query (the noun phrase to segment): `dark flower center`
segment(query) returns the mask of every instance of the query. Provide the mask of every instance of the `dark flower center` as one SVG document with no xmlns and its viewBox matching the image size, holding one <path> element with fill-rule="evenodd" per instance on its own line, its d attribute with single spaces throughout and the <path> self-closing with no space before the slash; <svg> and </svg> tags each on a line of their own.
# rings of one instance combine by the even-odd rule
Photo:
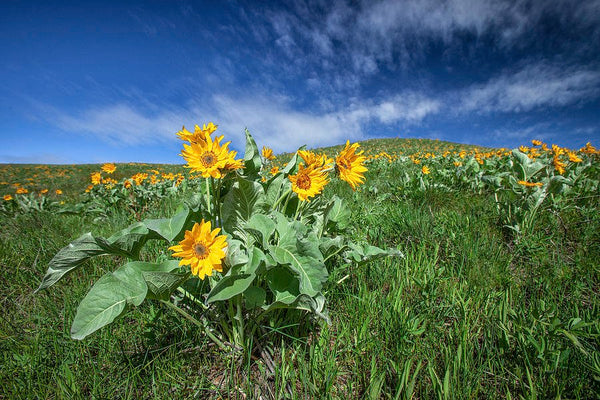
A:
<svg viewBox="0 0 600 400">
<path fill-rule="evenodd" d="M 206 167 L 210 167 L 214 165 L 216 161 L 217 158 L 215 154 L 211 151 L 207 151 L 202 154 L 201 159 L 202 164 Z"/>
<path fill-rule="evenodd" d="M 306 190 L 310 189 L 311 185 L 311 181 L 310 177 L 306 174 L 302 174 L 300 175 L 299 175 L 296 182 L 297 186 L 301 189 Z"/>
<path fill-rule="evenodd" d="M 208 257 L 209 253 L 208 247 L 203 243 L 196 243 L 194 246 L 194 251 L 197 257 L 201 259 L 204 259 Z"/>
</svg>

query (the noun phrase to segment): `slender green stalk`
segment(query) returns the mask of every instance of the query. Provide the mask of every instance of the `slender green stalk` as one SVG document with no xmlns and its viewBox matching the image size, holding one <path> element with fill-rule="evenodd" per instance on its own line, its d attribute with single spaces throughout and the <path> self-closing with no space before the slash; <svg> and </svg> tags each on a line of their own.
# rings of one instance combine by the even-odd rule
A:
<svg viewBox="0 0 600 400">
<path fill-rule="evenodd" d="M 272 210 L 276 210 L 279 205 L 284 198 L 288 197 L 292 190 L 290 187 L 288 190 L 284 192 L 274 204 L 272 207 Z M 286 203 L 287 205 L 287 202 Z"/>
<path fill-rule="evenodd" d="M 218 345 L 221 349 L 226 351 L 230 349 L 218 338 L 211 332 L 206 323 L 202 323 L 188 313 L 186 312 L 169 301 L 161 300 L 161 302 L 181 315 L 197 326 L 202 329 L 202 330 L 214 343 Z"/>
<path fill-rule="evenodd" d="M 195 303 L 199 305 L 205 310 L 209 309 L 208 308 L 203 302 L 198 299 L 193 295 L 181 287 L 178 287 L 177 290 L 185 296 Z"/>
<path fill-rule="evenodd" d="M 210 186 L 211 188 L 210 180 L 213 178 L 207 177 L 209 178 L 205 178 L 206 186 L 206 196 L 207 210 L 210 215 L 211 213 L 211 203 Z"/>
</svg>

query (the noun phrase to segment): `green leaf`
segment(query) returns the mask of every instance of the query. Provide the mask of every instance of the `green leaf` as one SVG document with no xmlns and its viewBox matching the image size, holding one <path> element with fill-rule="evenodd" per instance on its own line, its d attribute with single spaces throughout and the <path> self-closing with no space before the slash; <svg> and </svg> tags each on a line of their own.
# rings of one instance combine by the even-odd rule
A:
<svg viewBox="0 0 600 400">
<path fill-rule="evenodd" d="M 155 299 L 168 299 L 173 291 L 189 278 L 190 274 L 173 272 L 180 269 L 179 260 L 169 260 L 161 263 L 139 262 L 130 262 L 131 267 L 141 272 L 141 274 L 148 287 L 148 297 Z"/>
<path fill-rule="evenodd" d="M 253 138 L 247 128 L 245 130 L 246 140 L 246 144 L 244 160 L 245 164 L 244 173 L 249 179 L 255 180 L 259 175 L 260 171 L 262 167 L 262 162 L 258 148 Z"/>
<path fill-rule="evenodd" d="M 150 219 L 143 220 L 143 223 L 149 230 L 154 232 L 163 239 L 170 242 L 182 236 L 193 215 L 188 206 L 183 206 L 172 218 Z"/>
<path fill-rule="evenodd" d="M 258 183 L 239 177 L 233 185 L 230 191 L 224 196 L 222 210 L 223 226 L 227 232 L 229 232 L 247 242 L 247 236 L 242 228 L 245 223 L 249 221 L 250 217 L 255 213 L 263 209 L 265 205 L 264 200 L 264 188 Z"/>
<path fill-rule="evenodd" d="M 240 241 L 235 239 L 227 240 L 228 246 L 226 254 L 225 263 L 227 265 L 231 268 L 238 266 L 247 264 L 249 259 L 248 255 L 244 249 L 242 249 Z"/>
<path fill-rule="evenodd" d="M 288 179 L 281 173 L 279 173 L 267 183 L 265 198 L 265 202 L 271 209 L 280 197 L 285 191 L 290 183 Z"/>
<path fill-rule="evenodd" d="M 264 269 L 264 265 L 269 264 L 267 257 L 261 249 L 257 247 L 252 247 L 249 253 L 249 259 L 247 263 L 241 268 L 241 272 L 245 273 L 249 273 L 262 274 Z"/>
<path fill-rule="evenodd" d="M 250 286 L 243 294 L 247 308 L 254 308 L 261 307 L 264 305 L 266 298 L 266 291 L 260 287 L 254 286 Z"/>
<path fill-rule="evenodd" d="M 292 157 L 290 160 L 282 170 L 283 175 L 293 174 L 297 172 L 297 168 L 299 159 L 298 152 L 296 152 Z M 307 147 L 303 145 L 298 150 L 298 151 L 303 150 Z"/>
<path fill-rule="evenodd" d="M 132 305 L 137 306 L 142 303 L 147 293 L 148 288 L 139 269 L 135 268 L 134 263 L 128 263 L 113 272 L 107 273 L 97 281 L 82 301 L 79 306 L 71 328 L 71 338 L 80 340 L 113 321 L 125 311 L 128 306 Z"/>
<path fill-rule="evenodd" d="M 322 237 L 320 240 L 319 248 L 322 254 L 326 259 L 337 252 L 338 252 L 345 246 L 344 241 L 344 236 L 337 236 L 332 238 L 328 237 Z"/>
<path fill-rule="evenodd" d="M 49 264 L 47 271 L 37 291 L 50 287 L 63 277 L 67 273 L 76 268 L 82 263 L 90 258 L 95 256 L 108 254 L 108 250 L 100 243 L 88 232 L 72 242 L 68 245 L 60 250 L 52 259 Z"/>
<path fill-rule="evenodd" d="M 299 279 L 286 267 L 280 266 L 269 270 L 266 275 L 268 285 L 274 295 L 274 301 L 285 304 L 292 304 L 300 294 L 299 284 L 300 285 Z"/>
<path fill-rule="evenodd" d="M 350 221 L 351 214 L 348 208 L 344 206 L 342 199 L 334 195 L 332 199 L 333 204 L 328 210 L 325 216 L 325 223 L 327 228 L 336 231 L 341 231 L 345 230 L 348 226 Z"/>
<path fill-rule="evenodd" d="M 263 214 L 253 214 L 244 227 L 253 233 L 257 233 L 264 249 L 267 247 L 271 238 L 275 231 L 275 222 L 269 217 Z"/>
<path fill-rule="evenodd" d="M 400 250 L 396 249 L 390 249 L 386 250 L 373 246 L 367 244 L 361 245 L 354 243 L 348 243 L 349 250 L 344 253 L 344 257 L 347 262 L 354 262 L 360 265 L 373 260 L 384 257 L 390 256 L 401 257 L 405 257 Z"/>
<path fill-rule="evenodd" d="M 186 273 L 160 272 L 154 272 L 150 271 L 141 273 L 148 287 L 148 297 L 154 299 L 161 300 L 168 300 L 170 296 L 183 282 L 189 278 L 190 274 Z"/>
<path fill-rule="evenodd" d="M 253 272 L 252 274 L 244 274 L 224 276 L 209 293 L 206 301 L 209 303 L 226 300 L 244 292 L 252 283 L 256 276 Z"/>
<path fill-rule="evenodd" d="M 142 222 L 137 222 L 111 236 L 106 240 L 101 237 L 96 237 L 97 241 L 103 241 L 106 247 L 110 249 L 110 253 L 117 255 L 123 255 L 127 257 L 135 259 L 138 258 L 140 250 L 148 239 L 156 238 L 155 234 L 148 229 Z"/>
<path fill-rule="evenodd" d="M 316 251 L 320 253 L 318 250 L 318 244 L 312 244 L 308 241 L 298 240 L 295 247 L 287 245 L 286 247 L 278 246 L 270 246 L 270 253 L 275 261 L 280 264 L 286 264 L 290 266 L 290 269 L 296 273 L 300 282 L 300 292 L 312 296 L 316 295 L 322 288 L 323 284 L 327 279 L 328 273 L 322 260 L 322 256 L 316 257 L 312 247 L 316 247 Z"/>
</svg>

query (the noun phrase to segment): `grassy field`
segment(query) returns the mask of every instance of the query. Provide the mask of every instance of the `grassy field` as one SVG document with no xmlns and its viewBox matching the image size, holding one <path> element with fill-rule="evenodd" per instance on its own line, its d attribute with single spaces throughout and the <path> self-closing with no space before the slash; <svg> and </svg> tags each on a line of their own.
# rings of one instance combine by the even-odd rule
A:
<svg viewBox="0 0 600 400">
<path fill-rule="evenodd" d="M 332 324 L 321 323 L 298 311 L 283 312 L 280 319 L 264 326 L 258 347 L 266 348 L 241 357 L 218 350 L 196 327 L 158 302 L 146 302 L 82 341 L 71 340 L 69 329 L 79 302 L 99 276 L 123 262 L 119 257 L 108 256 L 94 259 L 50 289 L 34 294 L 54 253 L 87 231 L 106 236 L 142 218 L 172 215 L 181 197 L 191 197 L 193 186 L 159 199 L 148 199 L 148 206 L 132 214 L 126 204 L 115 204 L 100 218 L 94 214 L 61 214 L 47 210 L 0 215 L 0 287 L 3 312 L 0 319 L 0 398 L 340 398 L 429 399 L 502 398 L 600 398 L 600 197 L 573 195 L 558 205 L 539 208 L 528 227 L 517 235 L 504 224 L 493 190 L 444 184 L 447 177 L 434 161 L 431 174 L 422 177 L 421 167 L 431 160 L 425 156 L 420 164 L 406 160 L 370 163 L 365 185 L 355 193 L 344 182 L 332 181 L 323 195 L 343 197 L 352 214 L 351 237 L 384 248 L 399 248 L 405 257 L 380 259 L 359 267 L 339 261 L 331 271 L 325 292 Z M 63 188 L 67 201 L 76 202 L 99 166 L 11 166 L 2 166 L 5 194 L 14 182 L 31 183 L 31 190 Z M 398 155 L 458 150 L 458 145 L 429 141 L 400 141 L 393 142 L 369 141 L 362 145 L 372 156 L 384 151 Z M 178 173 L 182 166 L 117 166 L 118 180 L 146 168 Z M 166 245 L 150 242 L 141 257 L 148 260 L 169 255 Z M 421 179 L 407 182 L 407 176 Z"/>
</svg>

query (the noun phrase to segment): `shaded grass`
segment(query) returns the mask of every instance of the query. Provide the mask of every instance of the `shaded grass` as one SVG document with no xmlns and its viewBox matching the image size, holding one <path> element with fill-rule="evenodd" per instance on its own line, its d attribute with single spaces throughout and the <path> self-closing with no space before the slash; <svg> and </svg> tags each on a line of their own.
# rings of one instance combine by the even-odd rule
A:
<svg viewBox="0 0 600 400">
<path fill-rule="evenodd" d="M 99 276 L 124 262 L 114 256 L 95 259 L 48 291 L 33 295 L 52 256 L 70 240 L 89 230 L 105 236 L 134 221 L 126 210 L 115 210 L 109 218 L 95 223 L 91 218 L 35 213 L 2 219 L 0 238 L 0 281 L 3 312 L 0 318 L 0 397 L 15 398 L 198 398 L 241 397 L 241 393 L 276 398 L 596 398 L 600 396 L 599 301 L 600 218 L 596 208 L 569 208 L 559 215 L 540 213 L 533 233 L 516 242 L 505 238 L 496 218 L 492 196 L 435 189 L 411 193 L 394 190 L 394 178 L 403 171 L 392 170 L 372 171 L 367 178 L 368 185 L 358 193 L 335 181 L 327 187 L 327 195 L 336 194 L 346 199 L 353 215 L 352 236 L 382 247 L 398 247 L 406 258 L 382 260 L 359 267 L 344 264 L 340 258 L 331 272 L 327 294 L 332 322 L 330 326 L 315 325 L 309 318 L 296 319 L 298 313 L 283 315 L 276 328 L 266 325 L 263 340 L 275 358 L 275 373 L 271 376 L 260 359 L 244 365 L 213 347 L 190 325 L 156 303 L 146 303 L 82 342 L 70 340 L 69 329 L 78 303 Z M 147 217 L 171 214 L 178 203 L 173 199 L 150 208 Z M 150 243 L 143 256 L 149 259 L 167 255 L 166 245 Z"/>
</svg>

